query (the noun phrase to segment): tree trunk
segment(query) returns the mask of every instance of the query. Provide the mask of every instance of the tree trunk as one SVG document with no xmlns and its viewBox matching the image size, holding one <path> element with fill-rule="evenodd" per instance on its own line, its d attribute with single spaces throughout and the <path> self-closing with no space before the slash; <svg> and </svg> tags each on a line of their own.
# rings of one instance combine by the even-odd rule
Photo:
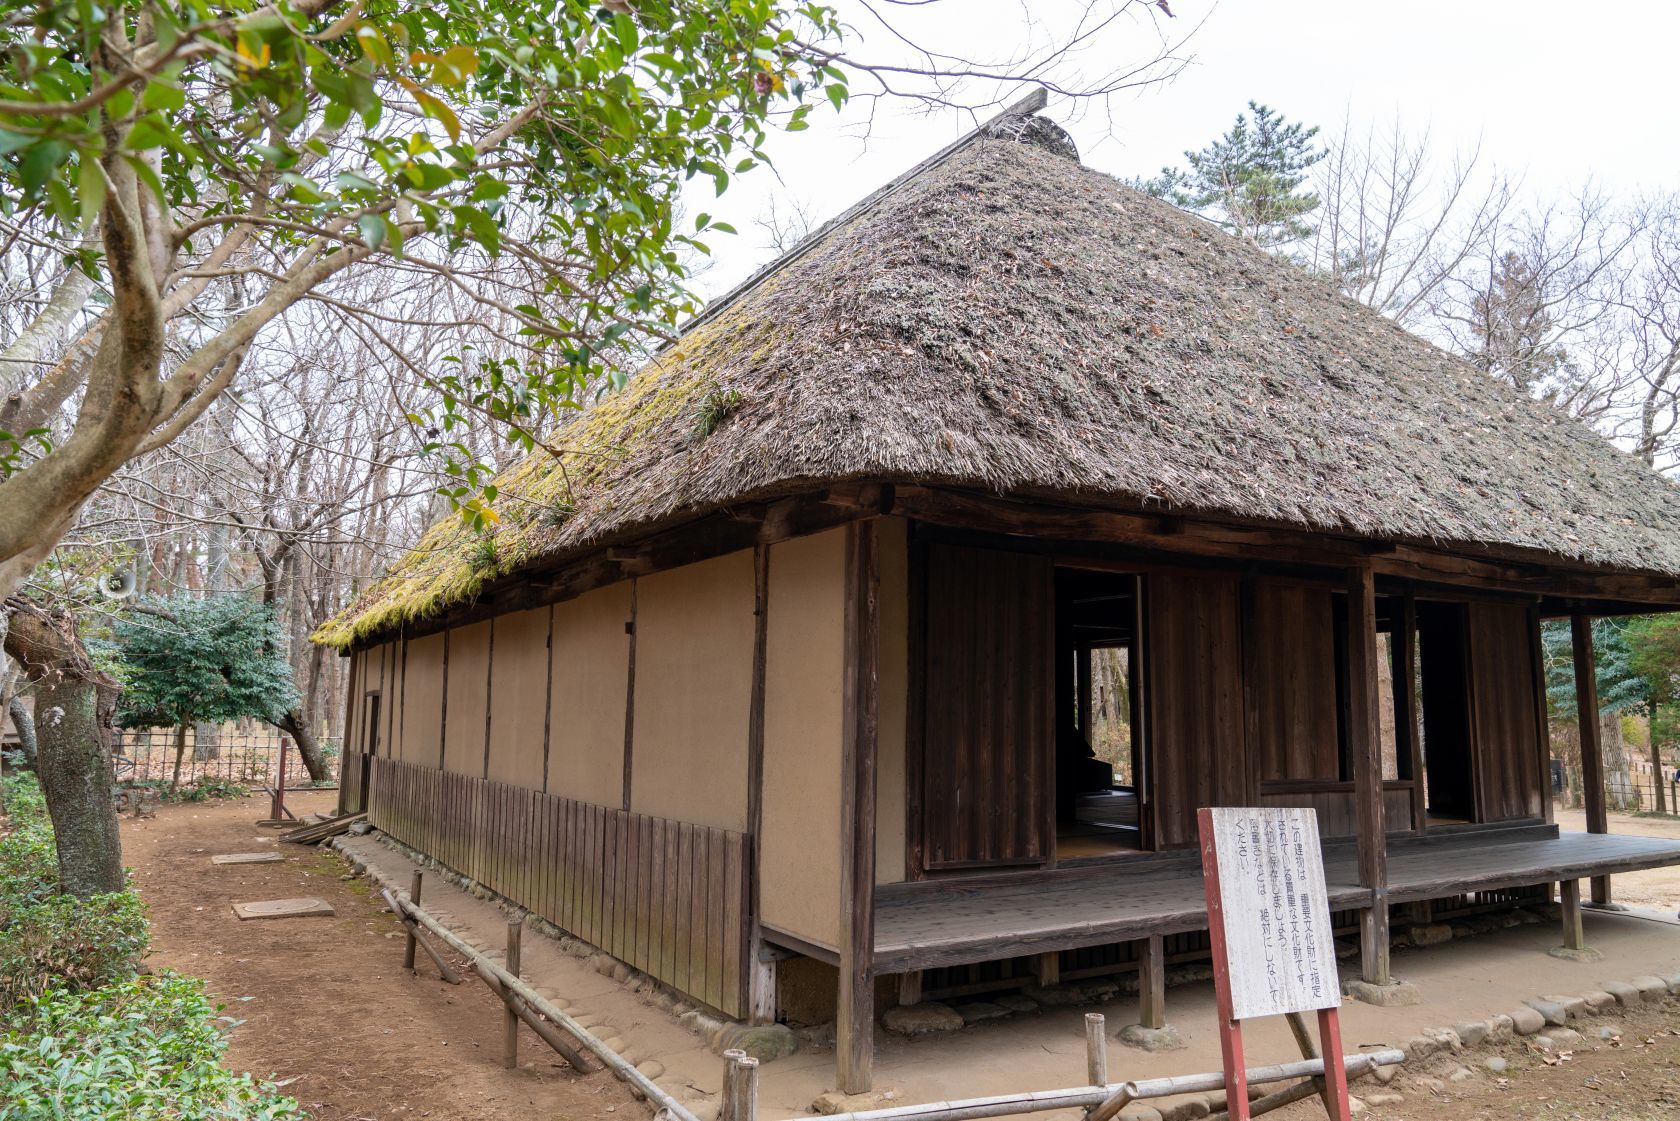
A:
<svg viewBox="0 0 1680 1121">
<path fill-rule="evenodd" d="M 198 722 L 193 725 L 193 760 L 198 761 L 219 760 L 220 725 L 207 722 Z"/>
<path fill-rule="evenodd" d="M 281 731 L 290 736 L 296 746 L 311 779 L 318 782 L 328 780 L 331 776 L 308 719 L 295 707 L 286 712 L 276 724 Z"/>
<path fill-rule="evenodd" d="M 96 894 L 123 890 L 124 882 L 117 814 L 112 793 L 111 761 L 98 727 L 96 683 L 65 674 L 38 681 L 35 696 L 41 719 L 38 725 L 38 773 L 54 829 L 61 890 L 82 900 Z"/>
<path fill-rule="evenodd" d="M 37 765 L 38 751 L 38 740 L 32 713 L 20 695 L 14 693 L 9 700 L 7 710 L 19 739 L 19 748 L 27 764 L 31 766 Z"/>
<path fill-rule="evenodd" d="M 1651 706 L 1652 724 L 1653 733 L 1648 735 L 1651 759 L 1655 797 L 1655 808 L 1657 813 L 1668 813 L 1666 793 L 1667 782 L 1659 742 L 1654 732 L 1657 705 L 1653 702 Z"/>
<path fill-rule="evenodd" d="M 171 795 L 175 794 L 178 790 L 186 744 L 187 725 L 184 723 L 177 726 L 176 731 L 174 765 L 169 790 Z"/>
<path fill-rule="evenodd" d="M 1600 712 L 1600 735 L 1607 789 L 1607 808 L 1623 812 L 1637 810 L 1640 805 L 1628 756 L 1626 742 L 1622 732 L 1620 714 L 1613 712 Z"/>
</svg>

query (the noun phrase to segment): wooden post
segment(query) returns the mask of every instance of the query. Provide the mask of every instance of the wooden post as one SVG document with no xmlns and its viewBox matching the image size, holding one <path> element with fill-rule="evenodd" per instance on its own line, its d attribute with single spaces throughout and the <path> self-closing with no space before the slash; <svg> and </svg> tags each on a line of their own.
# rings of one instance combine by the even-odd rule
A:
<svg viewBox="0 0 1680 1121">
<path fill-rule="evenodd" d="M 1596 660 L 1591 617 L 1577 613 L 1571 617 L 1574 669 L 1581 759 L 1583 796 L 1588 833 L 1607 833 L 1607 815 L 1596 675 Z M 1612 902 L 1610 879 L 1608 875 L 1591 878 L 1591 899 L 1594 904 L 1603 905 Z"/>
<path fill-rule="evenodd" d="M 874 994 L 876 768 L 878 741 L 879 585 L 877 522 L 872 520 L 848 523 L 844 620 L 841 794 L 841 837 L 839 965 L 836 1035 L 837 1088 L 848 1095 L 872 1089 Z"/>
<path fill-rule="evenodd" d="M 1165 1002 L 1166 968 L 1163 935 L 1152 934 L 1139 942 L 1142 953 L 1139 962 L 1139 995 L 1140 1009 L 1139 1022 L 1144 1028 L 1159 1030 L 1166 1026 Z"/>
<path fill-rule="evenodd" d="M 910 970 L 899 975 L 899 990 L 898 1001 L 901 1006 L 910 1006 L 920 1003 L 923 998 L 923 973 L 919 970 Z"/>
<path fill-rule="evenodd" d="M 777 960 L 762 952 L 763 945 L 762 941 L 749 951 L 748 1004 L 748 1022 L 756 1026 L 775 1023 L 777 996 Z"/>
<path fill-rule="evenodd" d="M 1034 964 L 1036 978 L 1039 985 L 1048 987 L 1060 983 L 1060 953 L 1055 951 L 1038 954 Z"/>
<path fill-rule="evenodd" d="M 741 1087 L 737 1073 L 737 1063 L 748 1057 L 743 1049 L 726 1049 L 722 1054 L 725 1063 L 725 1067 L 716 1121 L 742 1121 L 741 1106 L 739 1095 Z"/>
<path fill-rule="evenodd" d="M 1094 1086 L 1106 1086 L 1108 1082 L 1107 1057 L 1105 1029 L 1105 1017 L 1099 1013 L 1087 1013 L 1085 1017 L 1087 1053 L 1087 1082 Z"/>
<path fill-rule="evenodd" d="M 1386 864 L 1386 839 L 1380 729 L 1374 578 L 1369 564 L 1350 569 L 1347 583 L 1349 715 L 1348 735 L 1355 789 L 1359 874 L 1360 884 L 1371 891 L 1371 904 L 1361 917 L 1362 975 L 1367 983 L 1387 985 L 1391 980 Z"/>
<path fill-rule="evenodd" d="M 521 966 L 521 940 L 523 925 L 520 921 L 510 919 L 507 924 L 506 937 L 506 958 L 505 967 L 508 973 L 515 977 L 519 977 Z M 517 1056 L 519 1017 L 510 1007 L 505 1013 L 505 1032 L 503 1062 L 504 1068 L 515 1069 L 518 1065 Z"/>
<path fill-rule="evenodd" d="M 1563 930 L 1563 947 L 1572 951 L 1580 951 L 1586 949 L 1581 908 L 1580 880 L 1570 879 L 1560 882 L 1560 894 Z"/>
<path fill-rule="evenodd" d="M 410 927 L 407 931 L 404 958 L 404 968 L 412 972 L 415 968 L 417 933 L 416 928 Z M 416 869 L 412 875 L 409 896 L 410 903 L 416 907 L 420 906 L 423 877 L 423 870 Z"/>
<path fill-rule="evenodd" d="M 1407 756 L 1412 787 L 1411 818 L 1413 831 L 1422 836 L 1427 830 L 1427 809 L 1428 797 L 1425 768 L 1418 718 L 1416 601 L 1409 591 L 1403 598 L 1400 615 L 1392 636 L 1395 651 L 1396 671 L 1394 690 L 1399 747 Z"/>
</svg>

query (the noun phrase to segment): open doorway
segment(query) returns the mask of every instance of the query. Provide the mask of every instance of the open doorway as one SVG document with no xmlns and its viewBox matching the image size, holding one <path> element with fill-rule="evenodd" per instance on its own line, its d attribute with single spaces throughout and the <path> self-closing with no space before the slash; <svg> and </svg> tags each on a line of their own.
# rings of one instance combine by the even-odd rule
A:
<svg viewBox="0 0 1680 1121">
<path fill-rule="evenodd" d="M 1057 615 L 1056 850 L 1059 861 L 1141 849 L 1143 836 L 1138 790 L 1141 735 L 1138 700 L 1139 580 L 1135 574 L 1066 568 L 1056 572 Z"/>
</svg>

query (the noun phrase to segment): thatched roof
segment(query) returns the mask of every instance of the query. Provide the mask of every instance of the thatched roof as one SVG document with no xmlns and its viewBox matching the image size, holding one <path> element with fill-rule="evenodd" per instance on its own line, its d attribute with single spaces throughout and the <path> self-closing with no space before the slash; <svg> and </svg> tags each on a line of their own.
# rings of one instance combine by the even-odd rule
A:
<svg viewBox="0 0 1680 1121">
<path fill-rule="evenodd" d="M 1526 549 L 1616 569 L 1680 575 L 1680 490 L 1577 423 L 1443 352 L 1301 271 L 1046 145 L 980 135 L 837 221 L 701 319 L 622 390 L 560 434 L 563 462 L 541 453 L 506 474 L 493 552 L 450 518 L 432 528 L 419 547 L 316 636 L 339 646 L 465 601 L 490 577 L 566 558 L 738 503 L 850 479 L 950 485 L 1235 516 L 1377 539 Z"/>
</svg>

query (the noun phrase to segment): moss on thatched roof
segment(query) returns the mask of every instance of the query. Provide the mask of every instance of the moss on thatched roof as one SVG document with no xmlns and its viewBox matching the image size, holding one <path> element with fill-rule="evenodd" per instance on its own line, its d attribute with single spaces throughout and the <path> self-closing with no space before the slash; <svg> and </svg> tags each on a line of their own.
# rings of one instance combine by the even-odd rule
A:
<svg viewBox="0 0 1680 1121">
<path fill-rule="evenodd" d="M 629 383 L 555 439 L 564 456 L 536 455 L 504 476 L 493 554 L 452 518 L 434 526 L 414 551 L 315 636 L 340 646 L 467 600 L 490 577 L 565 558 L 739 502 L 855 479 L 953 485 L 1098 500 L 1120 499 L 1380 539 L 1523 548 L 1610 568 L 1680 574 L 1680 490 L 1565 416 L 1456 359 L 1297 269 L 1043 145 L 981 137 L 823 230 L 799 252 L 709 314 Z"/>
</svg>

